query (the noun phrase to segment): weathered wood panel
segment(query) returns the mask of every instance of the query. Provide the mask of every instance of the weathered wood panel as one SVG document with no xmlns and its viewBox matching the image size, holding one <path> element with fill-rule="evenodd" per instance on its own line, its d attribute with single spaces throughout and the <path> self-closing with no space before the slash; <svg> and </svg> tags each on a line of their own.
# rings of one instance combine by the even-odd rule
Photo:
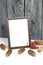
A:
<svg viewBox="0 0 43 65">
<path fill-rule="evenodd" d="M 5 35 L 6 38 L 6 33 L 5 28 L 7 16 L 7 9 L 5 8 L 7 8 L 6 4 L 6 0 L 1 0 L 1 34 L 4 38 Z"/>
<path fill-rule="evenodd" d="M 42 28 L 42 40 L 43 38 L 43 0 L 42 1 L 42 26 L 41 24 Z"/>
<path fill-rule="evenodd" d="M 41 26 L 42 22 L 42 0 L 26 0 L 25 7 L 26 7 L 25 10 L 26 8 L 25 12 L 25 16 L 30 16 L 30 29 L 31 31 L 30 30 L 31 38 L 32 39 L 42 39 L 42 35 L 40 34 L 42 34 L 42 30 Z"/>
<path fill-rule="evenodd" d="M 0 37 L 1 35 L 1 6 L 0 8 Z M 0 2 L 0 7 L 1 5 L 1 0 Z"/>
<path fill-rule="evenodd" d="M 41 30 L 42 18 L 41 20 L 42 14 L 42 0 L 33 0 L 33 4 L 31 12 L 32 12 L 31 17 L 31 38 L 34 39 L 41 39 L 42 38 L 41 35 Z M 33 22 L 33 23 L 32 24 L 32 22 Z"/>
<path fill-rule="evenodd" d="M 43 14 L 42 16 L 43 12 L 42 14 L 43 10 L 42 12 L 43 8 L 42 10 L 43 6 L 42 4 L 43 4 L 42 2 L 43 0 L 0 0 L 0 29 L 1 33 L 0 36 L 2 33 L 3 38 L 5 36 L 6 38 L 6 28 L 5 30 L 6 20 L 7 18 L 11 18 L 19 16 L 30 16 L 30 29 L 31 39 L 43 39 L 43 17 L 42 19 Z M 25 6 L 24 7 L 24 5 L 25 5 Z"/>
</svg>

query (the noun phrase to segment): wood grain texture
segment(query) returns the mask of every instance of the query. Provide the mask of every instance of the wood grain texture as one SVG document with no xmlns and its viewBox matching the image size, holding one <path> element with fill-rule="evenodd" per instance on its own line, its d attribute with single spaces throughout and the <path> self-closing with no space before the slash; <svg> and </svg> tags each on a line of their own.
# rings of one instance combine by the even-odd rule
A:
<svg viewBox="0 0 43 65">
<path fill-rule="evenodd" d="M 24 0 L 0 0 L 0 36 L 5 37 L 6 37 L 6 28 L 5 27 L 6 23 L 6 19 L 9 18 L 13 18 L 19 16 L 24 16 L 24 11 L 25 13 L 25 17 L 30 16 L 30 29 L 31 39 L 41 39 L 39 40 L 43 39 L 43 0 L 25 0 L 25 12 L 24 9 Z M 4 31 L 3 29 L 4 26 Z"/>
<path fill-rule="evenodd" d="M 0 8 L 0 37 L 1 35 L 1 6 Z M 1 0 L 0 2 L 0 7 L 1 5 Z"/>
</svg>

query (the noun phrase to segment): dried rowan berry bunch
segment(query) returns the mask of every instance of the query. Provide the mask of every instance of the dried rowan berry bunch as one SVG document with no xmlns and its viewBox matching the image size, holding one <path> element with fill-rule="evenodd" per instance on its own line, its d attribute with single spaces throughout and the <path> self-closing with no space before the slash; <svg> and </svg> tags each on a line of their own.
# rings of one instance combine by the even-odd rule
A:
<svg viewBox="0 0 43 65">
<path fill-rule="evenodd" d="M 37 43 L 37 41 L 31 41 L 30 44 L 30 48 L 33 49 L 37 49 L 38 48 Z"/>
</svg>

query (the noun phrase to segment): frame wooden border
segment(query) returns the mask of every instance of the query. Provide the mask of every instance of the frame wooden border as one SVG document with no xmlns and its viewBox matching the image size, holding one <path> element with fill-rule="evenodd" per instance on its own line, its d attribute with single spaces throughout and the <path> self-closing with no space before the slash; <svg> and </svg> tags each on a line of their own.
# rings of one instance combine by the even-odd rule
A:
<svg viewBox="0 0 43 65">
<path fill-rule="evenodd" d="M 13 49 L 24 48 L 29 48 L 31 40 L 30 37 L 30 24 L 29 17 L 17 17 L 13 18 L 7 19 L 6 25 L 7 33 L 8 43 L 8 47 L 9 49 Z M 16 20 L 17 19 L 27 19 L 28 21 L 28 31 L 29 35 L 28 33 L 29 39 L 29 46 L 27 45 L 28 46 L 23 46 L 11 47 L 10 40 L 9 28 L 9 25 L 8 20 Z"/>
</svg>

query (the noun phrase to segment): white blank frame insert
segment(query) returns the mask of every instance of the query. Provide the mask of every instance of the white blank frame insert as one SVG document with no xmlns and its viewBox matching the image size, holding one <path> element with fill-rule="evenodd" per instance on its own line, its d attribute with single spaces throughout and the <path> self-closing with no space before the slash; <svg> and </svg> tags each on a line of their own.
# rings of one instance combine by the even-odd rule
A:
<svg viewBox="0 0 43 65">
<path fill-rule="evenodd" d="M 12 48 L 16 48 L 25 47 L 29 47 L 29 24 L 28 26 L 29 22 L 29 19 L 25 18 L 16 18 L 14 19 L 8 19 L 8 29 L 9 27 L 8 31 L 9 29 L 9 34 L 8 38 L 9 42 L 9 47 Z"/>
</svg>

